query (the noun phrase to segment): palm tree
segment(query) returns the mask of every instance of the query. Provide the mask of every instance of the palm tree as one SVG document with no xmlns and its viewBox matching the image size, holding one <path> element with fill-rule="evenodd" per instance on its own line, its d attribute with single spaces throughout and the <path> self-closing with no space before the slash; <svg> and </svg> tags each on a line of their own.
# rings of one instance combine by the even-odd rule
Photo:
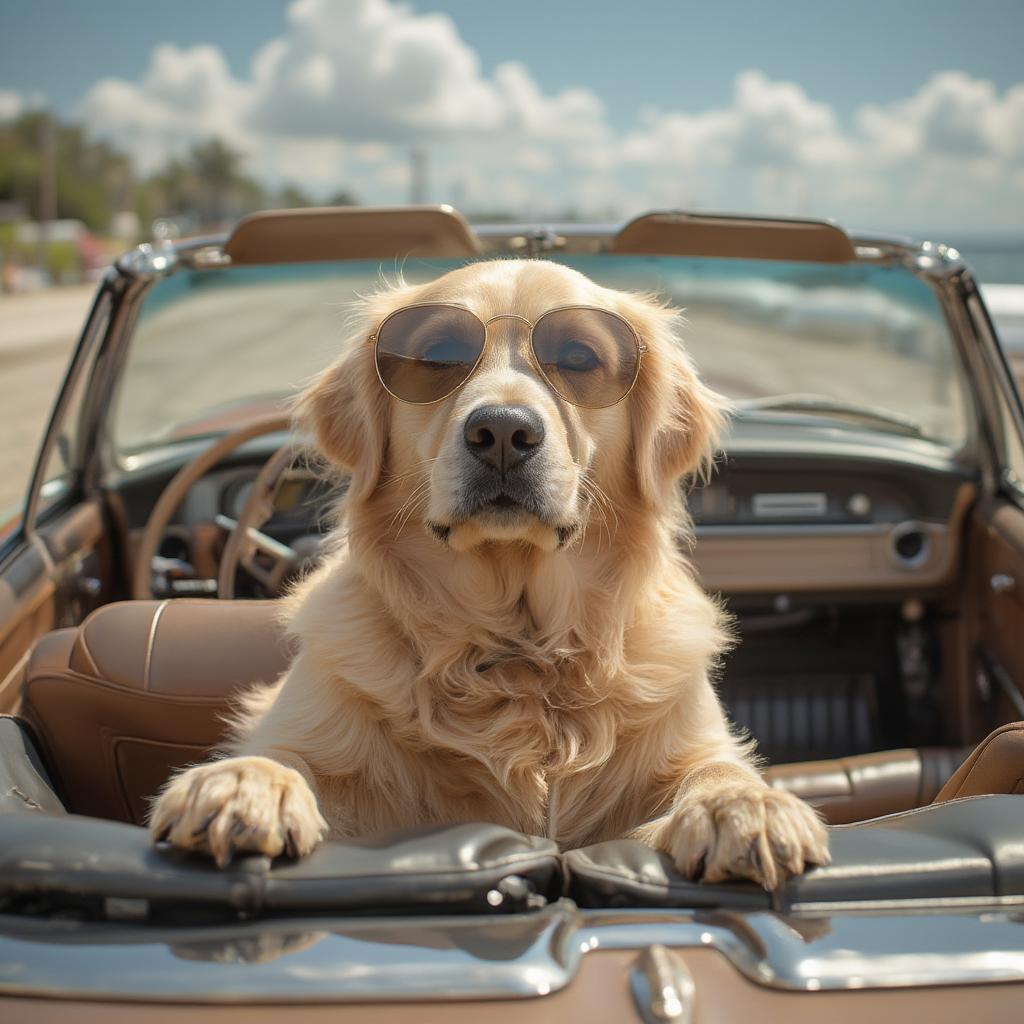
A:
<svg viewBox="0 0 1024 1024">
<path fill-rule="evenodd" d="M 314 200 L 300 188 L 294 185 L 286 185 L 274 198 L 274 202 L 282 208 L 293 209 L 310 207 L 314 205 Z"/>
<path fill-rule="evenodd" d="M 172 159 L 166 165 L 151 181 L 159 192 L 157 207 L 152 213 L 162 216 L 179 216 L 192 208 L 196 189 L 196 181 L 192 170 L 182 160 Z"/>
<path fill-rule="evenodd" d="M 239 168 L 241 156 L 220 140 L 215 138 L 193 147 L 189 157 L 191 168 L 198 181 L 201 192 L 205 197 L 205 202 L 200 201 L 200 210 L 204 220 L 213 225 L 219 225 L 226 219 L 226 200 L 231 190 L 240 180 Z"/>
</svg>

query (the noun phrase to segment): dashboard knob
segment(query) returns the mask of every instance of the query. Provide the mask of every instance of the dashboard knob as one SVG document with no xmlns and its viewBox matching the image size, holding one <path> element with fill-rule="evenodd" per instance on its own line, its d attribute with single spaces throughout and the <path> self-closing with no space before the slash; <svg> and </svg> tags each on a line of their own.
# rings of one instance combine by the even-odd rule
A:
<svg viewBox="0 0 1024 1024">
<path fill-rule="evenodd" d="M 872 502 L 868 495 L 862 492 L 857 492 L 850 496 L 846 504 L 847 510 L 851 515 L 858 517 L 865 517 L 869 515 L 872 509 Z"/>
<path fill-rule="evenodd" d="M 991 576 L 990 583 L 991 590 L 995 593 L 1011 593 L 1016 590 L 1017 584 L 1014 576 L 1004 573 L 997 573 Z"/>
</svg>

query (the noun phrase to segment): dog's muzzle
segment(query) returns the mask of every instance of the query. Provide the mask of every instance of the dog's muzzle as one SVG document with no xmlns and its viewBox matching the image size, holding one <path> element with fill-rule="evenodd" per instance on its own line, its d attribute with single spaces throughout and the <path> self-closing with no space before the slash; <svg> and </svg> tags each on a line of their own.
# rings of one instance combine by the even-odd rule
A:
<svg viewBox="0 0 1024 1024">
<path fill-rule="evenodd" d="M 545 431 L 543 420 L 537 412 L 527 406 L 515 405 L 489 405 L 476 408 L 466 418 L 463 431 L 465 448 L 472 460 L 466 467 L 461 514 L 466 518 L 484 512 L 516 514 L 522 510 L 544 519 L 538 495 L 540 482 L 540 460 L 533 461 L 544 445 Z"/>
<path fill-rule="evenodd" d="M 543 444 L 545 433 L 543 421 L 537 412 L 525 406 L 490 406 L 478 407 L 469 414 L 464 425 L 464 439 L 467 451 L 486 467 L 504 476 L 510 475 L 529 459 L 536 454 Z"/>
</svg>

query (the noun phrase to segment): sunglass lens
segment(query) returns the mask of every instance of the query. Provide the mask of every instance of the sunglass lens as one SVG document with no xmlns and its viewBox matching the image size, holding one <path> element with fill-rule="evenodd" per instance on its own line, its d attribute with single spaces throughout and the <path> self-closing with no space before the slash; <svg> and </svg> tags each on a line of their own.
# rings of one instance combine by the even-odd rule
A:
<svg viewBox="0 0 1024 1024">
<path fill-rule="evenodd" d="M 378 333 L 376 348 L 377 369 L 383 384 L 392 395 L 405 402 L 420 404 L 435 402 L 452 393 L 470 376 L 483 350 L 485 331 L 483 324 L 469 311 L 456 306 L 439 304 L 409 307 L 396 312 L 383 323 Z"/>
<path fill-rule="evenodd" d="M 616 314 L 583 306 L 550 311 L 539 319 L 533 331 L 533 348 L 537 361 L 554 390 L 566 401 L 585 408 L 605 408 L 616 404 L 630 391 L 637 377 L 639 362 L 639 349 L 636 337 L 629 325 Z"/>
</svg>

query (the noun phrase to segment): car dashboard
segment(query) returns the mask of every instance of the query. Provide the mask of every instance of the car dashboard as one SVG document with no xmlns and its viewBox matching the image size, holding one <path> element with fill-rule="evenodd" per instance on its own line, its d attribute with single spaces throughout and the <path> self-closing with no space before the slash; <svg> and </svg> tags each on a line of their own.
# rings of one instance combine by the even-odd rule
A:
<svg viewBox="0 0 1024 1024">
<path fill-rule="evenodd" d="M 774 428 L 771 437 L 752 425 L 738 424 L 710 482 L 688 495 L 696 541 L 693 557 L 703 583 L 709 590 L 734 596 L 774 593 L 918 593 L 935 591 L 953 581 L 958 567 L 958 539 L 976 490 L 976 474 L 935 445 L 873 433 L 801 426 Z"/>
<path fill-rule="evenodd" d="M 693 523 L 689 554 L 702 585 L 723 600 L 739 642 L 720 667 L 717 689 L 736 723 L 757 737 L 760 749 L 773 762 L 844 756 L 889 748 L 939 744 L 958 665 L 954 639 L 960 627 L 961 542 L 978 484 L 976 472 L 939 446 L 911 438 L 794 419 L 770 424 L 735 421 L 708 483 L 690 488 L 687 501 Z M 192 487 L 164 536 L 159 555 L 181 570 L 158 597 L 212 595 L 225 540 L 264 461 L 286 440 L 273 435 L 249 443 Z M 330 525 L 344 485 L 326 482 L 313 464 L 298 463 L 292 470 L 262 531 L 294 548 L 309 565 Z M 153 459 L 113 482 L 129 531 L 137 536 L 154 501 L 189 451 Z M 265 597 L 243 576 L 236 597 Z"/>
<path fill-rule="evenodd" d="M 949 584 L 958 570 L 959 533 L 977 491 L 978 473 L 939 445 L 888 434 L 794 421 L 770 425 L 735 420 L 708 482 L 684 485 L 693 528 L 691 557 L 707 590 L 735 598 L 775 593 L 932 593 Z M 276 434 L 249 443 L 192 486 L 167 532 L 161 553 L 205 563 L 217 554 L 208 525 L 237 520 L 261 466 L 286 438 Z M 286 543 L 310 544 L 329 530 L 344 485 L 328 481 L 315 463 L 299 461 L 288 474 L 263 532 Z M 195 442 L 112 475 L 107 484 L 123 503 L 126 527 L 137 531 L 171 475 L 203 444 Z"/>
</svg>

